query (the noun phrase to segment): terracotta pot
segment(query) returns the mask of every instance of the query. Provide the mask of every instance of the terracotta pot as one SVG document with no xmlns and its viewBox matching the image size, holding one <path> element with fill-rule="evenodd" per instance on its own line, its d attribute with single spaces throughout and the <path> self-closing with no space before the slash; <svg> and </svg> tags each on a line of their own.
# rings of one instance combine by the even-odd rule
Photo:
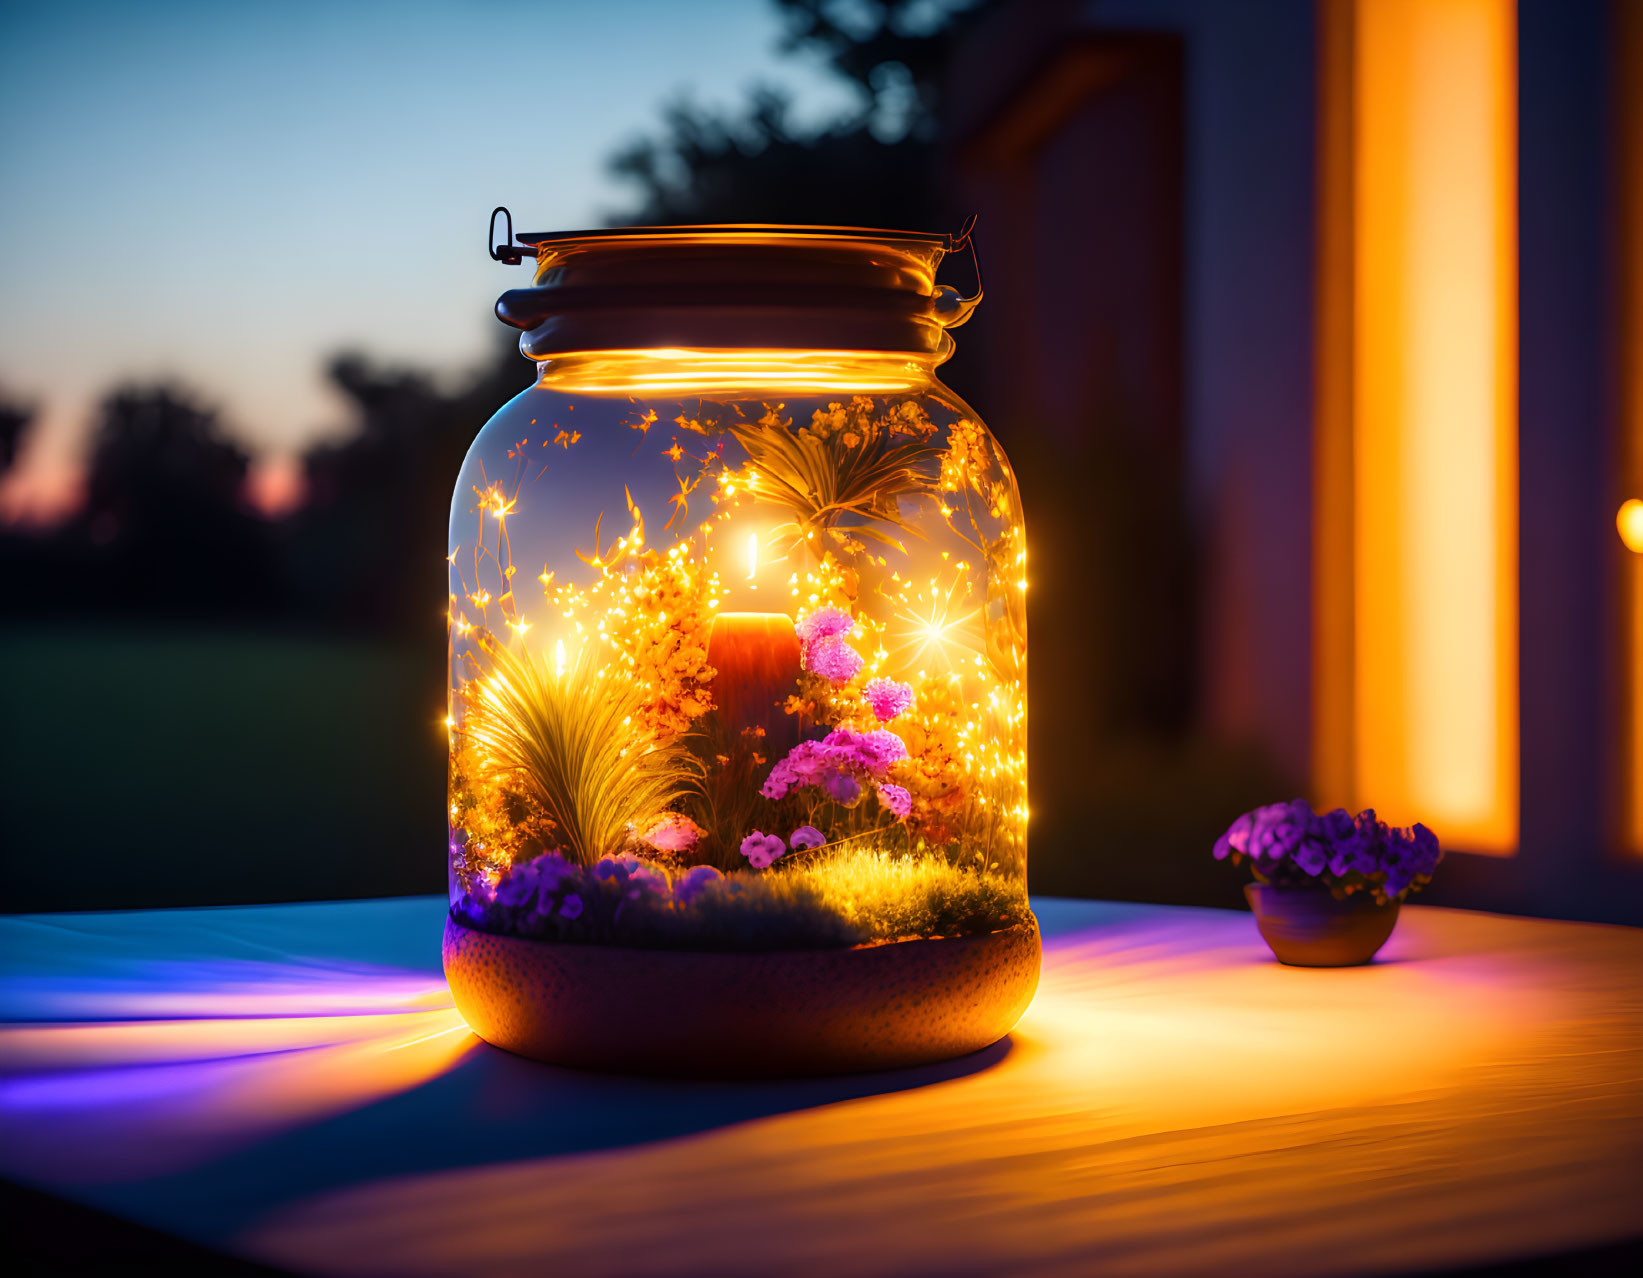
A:
<svg viewBox="0 0 1643 1278">
<path fill-rule="evenodd" d="M 1333 967 L 1368 963 L 1389 939 L 1399 915 L 1400 902 L 1378 904 L 1369 892 L 1359 892 L 1339 900 L 1326 889 L 1290 887 L 1251 883 L 1244 889 L 1261 935 L 1281 963 L 1306 967 Z"/>
<path fill-rule="evenodd" d="M 802 1076 L 878 1070 L 933 1062 L 983 1049 L 1009 1033 L 1033 997 L 1039 978 L 1041 946 L 1036 920 L 987 935 L 901 942 L 854 949 L 765 953 L 677 952 L 550 942 L 479 932 L 447 918 L 443 948 L 444 968 L 457 1008 L 474 1032 L 496 1046 L 549 1063 L 628 1073 L 700 1076 Z"/>
</svg>

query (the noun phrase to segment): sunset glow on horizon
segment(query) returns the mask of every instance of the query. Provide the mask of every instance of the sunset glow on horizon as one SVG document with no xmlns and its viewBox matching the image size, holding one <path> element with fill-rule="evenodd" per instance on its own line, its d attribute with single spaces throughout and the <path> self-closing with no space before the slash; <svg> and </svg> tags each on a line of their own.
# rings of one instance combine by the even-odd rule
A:
<svg viewBox="0 0 1643 1278">
<path fill-rule="evenodd" d="M 287 508 L 295 459 L 309 444 L 347 429 L 351 407 L 325 382 L 326 359 L 346 349 L 455 380 L 507 339 L 490 314 L 497 293 L 525 281 L 482 255 L 479 231 L 492 204 L 510 201 L 524 230 L 598 225 L 635 198 L 608 170 L 609 158 L 636 137 L 660 133 L 663 105 L 684 98 L 729 112 L 755 82 L 782 84 L 799 120 L 832 119 L 854 100 L 815 60 L 779 55 L 780 17 L 767 0 L 708 0 L 689 6 L 622 0 L 601 6 L 497 0 L 480 10 L 444 2 L 208 6 L 180 1 L 136 7 L 95 1 L 75 9 L 9 6 L 0 14 L 0 132 L 10 196 L 0 216 L 0 396 L 39 410 L 16 467 L 0 479 L 0 522 L 50 522 L 78 503 L 80 457 L 99 399 L 118 383 L 175 380 L 218 409 L 229 432 L 254 456 L 249 498 L 266 513 Z M 536 72 L 534 30 L 553 41 L 553 73 Z M 529 76 L 529 107 L 510 106 L 507 76 Z M 537 144 L 544 120 L 579 120 Z"/>
</svg>

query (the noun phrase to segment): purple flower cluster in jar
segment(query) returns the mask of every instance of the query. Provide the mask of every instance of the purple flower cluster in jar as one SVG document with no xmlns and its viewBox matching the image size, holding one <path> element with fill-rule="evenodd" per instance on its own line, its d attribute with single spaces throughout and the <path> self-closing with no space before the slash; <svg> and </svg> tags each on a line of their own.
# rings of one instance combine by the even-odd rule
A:
<svg viewBox="0 0 1643 1278">
<path fill-rule="evenodd" d="M 1354 815 L 1342 809 L 1316 814 L 1303 799 L 1267 805 L 1241 815 L 1214 844 L 1215 859 L 1231 859 L 1234 864 L 1247 857 L 1258 881 L 1285 886 L 1325 885 L 1339 896 L 1367 889 L 1380 901 L 1399 900 L 1428 883 L 1442 855 L 1437 837 L 1420 822 L 1408 828 L 1394 828 L 1379 820 L 1372 808 Z"/>
<path fill-rule="evenodd" d="M 662 868 L 629 856 L 604 858 L 591 868 L 583 868 L 554 850 L 511 867 L 494 884 L 483 880 L 452 907 L 460 920 L 485 930 L 507 930 L 527 935 L 566 931 L 569 925 L 592 926 L 595 915 L 603 915 L 612 923 L 619 923 L 623 912 L 638 905 L 649 908 L 693 901 L 713 881 L 724 877 L 712 867 L 697 867 L 674 882 Z"/>
<path fill-rule="evenodd" d="M 864 663 L 862 657 L 843 640 L 855 630 L 855 623 L 848 613 L 836 608 L 824 607 L 807 615 L 796 624 L 795 631 L 801 645 L 801 663 L 804 669 L 837 684 L 848 682 L 860 672 Z"/>
<path fill-rule="evenodd" d="M 859 800 L 864 784 L 874 784 L 881 805 L 901 821 L 911 812 L 911 796 L 906 789 L 887 782 L 889 769 L 909 756 L 905 742 L 895 733 L 883 728 L 863 733 L 848 727 L 839 727 L 822 739 L 802 741 L 773 766 L 761 789 L 762 796 L 775 802 L 784 799 L 791 790 L 819 786 L 835 801 L 848 806 Z"/>
<path fill-rule="evenodd" d="M 794 830 L 786 842 L 778 835 L 768 835 L 756 829 L 742 841 L 739 850 L 753 869 L 765 869 L 783 856 L 790 848 L 795 852 L 806 851 L 825 846 L 827 841 L 822 832 L 812 826 L 804 825 Z"/>
</svg>

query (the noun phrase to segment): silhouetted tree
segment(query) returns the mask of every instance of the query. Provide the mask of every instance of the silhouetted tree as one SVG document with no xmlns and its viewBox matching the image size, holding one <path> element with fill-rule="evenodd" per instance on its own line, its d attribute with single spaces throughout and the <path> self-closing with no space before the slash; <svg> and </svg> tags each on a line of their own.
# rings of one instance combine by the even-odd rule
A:
<svg viewBox="0 0 1643 1278">
<path fill-rule="evenodd" d="M 616 220 L 636 224 L 753 221 L 933 228 L 952 220 L 936 168 L 936 139 L 950 48 L 987 5 L 891 0 L 868 4 L 829 0 L 778 0 L 785 27 L 784 50 L 819 54 L 858 90 L 858 110 L 830 126 L 801 131 L 791 125 L 787 96 L 767 86 L 756 88 L 744 110 L 727 115 L 680 100 L 664 110 L 663 135 L 634 141 L 611 159 L 612 171 L 639 187 L 639 203 Z"/>
<path fill-rule="evenodd" d="M 246 507 L 244 493 L 250 458 L 230 437 L 214 411 L 174 384 L 119 387 L 101 403 L 87 470 L 85 506 L 70 533 L 78 533 L 99 549 L 90 570 L 102 600 L 140 610 L 217 615 L 265 612 L 279 607 L 278 577 L 263 523 Z"/>
<path fill-rule="evenodd" d="M 0 398 L 0 475 L 4 474 L 14 463 L 21 450 L 22 442 L 35 416 L 34 408 L 6 398 Z"/>
<path fill-rule="evenodd" d="M 86 482 L 86 515 L 94 521 L 165 524 L 181 514 L 189 518 L 203 511 L 239 511 L 250 461 L 246 453 L 226 435 L 214 410 L 200 406 L 187 392 L 168 384 L 149 387 L 129 386 L 116 390 L 103 401 L 95 431 Z"/>
<path fill-rule="evenodd" d="M 833 69 L 861 91 L 867 126 L 888 140 L 907 135 L 928 140 L 936 134 L 945 100 L 952 48 L 990 4 L 970 0 L 776 0 L 784 24 L 783 51 L 822 54 Z"/>
</svg>

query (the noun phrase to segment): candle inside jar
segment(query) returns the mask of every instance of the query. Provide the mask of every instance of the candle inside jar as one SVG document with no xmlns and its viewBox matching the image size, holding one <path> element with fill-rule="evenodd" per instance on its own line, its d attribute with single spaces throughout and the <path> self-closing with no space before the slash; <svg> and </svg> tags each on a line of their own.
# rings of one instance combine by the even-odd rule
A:
<svg viewBox="0 0 1643 1278">
<path fill-rule="evenodd" d="M 796 692 L 800 666 L 800 648 L 792 618 L 781 612 L 723 612 L 714 617 L 709 634 L 707 661 L 714 669 L 713 694 L 722 725 L 732 736 L 749 729 L 763 728 L 765 745 L 761 753 L 778 757 L 799 742 L 799 721 L 783 709 L 786 699 Z"/>
</svg>

